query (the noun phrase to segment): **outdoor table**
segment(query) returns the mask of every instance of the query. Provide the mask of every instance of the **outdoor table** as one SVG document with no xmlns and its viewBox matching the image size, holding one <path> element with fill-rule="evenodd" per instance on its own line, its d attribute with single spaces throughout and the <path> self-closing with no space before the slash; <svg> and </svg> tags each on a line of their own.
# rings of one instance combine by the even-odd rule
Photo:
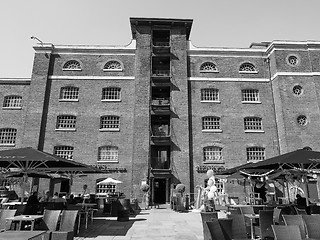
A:
<svg viewBox="0 0 320 240">
<path fill-rule="evenodd" d="M 93 220 L 93 207 L 97 206 L 97 204 L 95 203 L 77 203 L 76 206 L 81 206 L 83 207 L 85 212 L 86 212 L 86 216 L 90 212 L 91 223 Z M 87 216 L 86 218 L 86 230 L 87 228 Z"/>
<path fill-rule="evenodd" d="M 20 215 L 18 216 L 17 216 L 6 218 L 7 221 L 10 220 L 14 222 L 14 221 L 18 221 L 19 222 L 18 227 L 18 231 L 22 230 L 21 229 L 21 226 L 22 222 L 26 221 L 30 221 L 31 223 L 31 231 L 35 230 L 34 229 L 34 226 L 35 220 L 43 218 L 43 215 Z"/>
<path fill-rule="evenodd" d="M 18 201 L 14 201 L 16 202 L 7 202 L 2 204 L 3 207 L 4 205 L 4 208 L 12 208 L 16 206 L 16 205 L 20 205 L 23 204 L 24 205 L 28 203 L 26 202 L 24 202 L 22 203 Z"/>
<path fill-rule="evenodd" d="M 251 238 L 252 240 L 255 239 L 254 232 L 253 220 L 257 219 L 259 218 L 259 214 L 244 214 L 244 216 L 250 219 L 251 236 Z"/>
<path fill-rule="evenodd" d="M 0 232 L 0 240 L 27 240 L 32 239 L 35 237 L 37 237 L 42 235 L 47 232 L 45 231 L 7 231 L 3 232 Z"/>
</svg>

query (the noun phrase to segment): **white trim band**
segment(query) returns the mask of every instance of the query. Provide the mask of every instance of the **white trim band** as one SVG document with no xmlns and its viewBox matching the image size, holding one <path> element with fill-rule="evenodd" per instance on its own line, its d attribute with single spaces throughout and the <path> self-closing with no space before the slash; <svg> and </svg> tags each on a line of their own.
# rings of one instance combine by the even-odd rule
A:
<svg viewBox="0 0 320 240">
<path fill-rule="evenodd" d="M 54 75 L 47 77 L 52 80 L 133 80 L 136 78 L 133 76 L 59 76 Z"/>
<path fill-rule="evenodd" d="M 281 76 L 320 76 L 320 72 L 278 72 L 274 74 L 271 78 L 271 80 L 274 80 L 276 77 Z"/>
<path fill-rule="evenodd" d="M 215 78 L 197 77 L 189 77 L 188 80 L 191 81 L 213 81 L 230 82 L 269 82 L 270 80 L 266 78 Z"/>
</svg>

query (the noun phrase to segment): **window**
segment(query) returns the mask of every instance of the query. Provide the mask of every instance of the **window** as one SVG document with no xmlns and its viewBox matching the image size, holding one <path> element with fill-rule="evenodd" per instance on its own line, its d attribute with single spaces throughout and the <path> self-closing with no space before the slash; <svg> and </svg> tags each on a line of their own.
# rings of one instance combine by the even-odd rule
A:
<svg viewBox="0 0 320 240">
<path fill-rule="evenodd" d="M 205 89 L 201 89 L 201 101 L 206 102 L 215 102 L 219 101 L 219 90 L 217 89 L 211 88 L 207 88 Z"/>
<path fill-rule="evenodd" d="M 66 87 L 62 87 L 60 91 L 60 100 L 71 101 L 77 101 L 79 97 L 79 88 L 77 87 L 68 86 Z"/>
<path fill-rule="evenodd" d="M 261 131 L 262 129 L 262 119 L 258 117 L 248 117 L 244 118 L 244 130 L 246 131 L 250 130 L 248 131 Z"/>
<path fill-rule="evenodd" d="M 247 161 L 250 162 L 254 162 L 258 161 L 265 160 L 265 149 L 261 147 L 248 147 L 247 150 Z"/>
<path fill-rule="evenodd" d="M 54 154 L 60 157 L 64 158 L 68 160 L 73 160 L 73 152 L 74 148 L 70 146 L 58 146 L 54 147 Z"/>
<path fill-rule="evenodd" d="M 98 191 L 96 192 L 97 194 L 102 193 L 112 193 L 116 192 L 116 186 L 115 184 L 111 184 L 103 185 L 105 184 L 98 185 L 97 183 L 96 187 L 97 186 L 96 190 Z"/>
<path fill-rule="evenodd" d="M 287 64 L 291 66 L 295 66 L 298 65 L 299 61 L 298 57 L 294 55 L 289 55 L 286 60 L 287 60 Z"/>
<path fill-rule="evenodd" d="M 200 67 L 200 72 L 218 72 L 217 68 L 215 64 L 211 62 L 207 62 L 203 63 Z"/>
<path fill-rule="evenodd" d="M 98 152 L 98 162 L 118 162 L 118 147 L 112 146 L 101 146 L 103 147 L 99 147 Z"/>
<path fill-rule="evenodd" d="M 302 115 L 301 115 L 297 117 L 297 123 L 302 126 L 303 126 L 307 125 L 308 121 L 306 116 Z"/>
<path fill-rule="evenodd" d="M 297 96 L 301 95 L 303 92 L 302 86 L 298 85 L 297 85 L 293 87 L 293 94 Z"/>
<path fill-rule="evenodd" d="M 202 120 L 202 130 L 220 130 L 220 118 L 218 117 L 206 116 L 208 117 L 203 117 Z"/>
<path fill-rule="evenodd" d="M 64 70 L 81 70 L 81 65 L 78 61 L 74 60 L 69 60 L 71 61 L 68 61 L 64 64 L 63 69 Z"/>
<path fill-rule="evenodd" d="M 105 65 L 103 70 L 106 71 L 122 71 L 122 66 L 120 62 L 113 60 L 112 61 L 108 61 Z"/>
<path fill-rule="evenodd" d="M 255 66 L 253 64 L 249 63 L 244 63 L 240 66 L 239 71 L 241 73 L 255 73 L 257 72 Z"/>
<path fill-rule="evenodd" d="M 76 116 L 68 115 L 61 115 L 57 117 L 57 120 L 56 129 L 75 130 L 76 124 Z"/>
<path fill-rule="evenodd" d="M 208 146 L 210 147 L 205 147 L 203 150 L 204 158 L 204 162 L 221 161 L 222 159 L 222 148 L 215 146 Z"/>
<path fill-rule="evenodd" d="M 3 128 L 1 129 L 0 130 L 0 145 L 15 145 L 16 139 L 17 130 L 13 128 Z"/>
<path fill-rule="evenodd" d="M 5 96 L 4 98 L 3 107 L 6 108 L 14 108 L 21 109 L 22 105 L 22 97 L 20 96 L 10 95 L 12 96 Z"/>
<path fill-rule="evenodd" d="M 259 90 L 255 89 L 245 89 L 243 90 L 242 91 L 242 102 L 260 102 L 259 97 Z"/>
<path fill-rule="evenodd" d="M 119 131 L 120 127 L 120 117 L 118 116 L 102 116 L 100 120 L 100 129 L 103 130 L 108 130 L 113 131 L 111 130 L 118 131 Z"/>
<path fill-rule="evenodd" d="M 117 101 L 121 100 L 121 88 L 113 87 L 106 87 L 108 88 L 103 88 L 102 91 L 102 101 Z"/>
</svg>

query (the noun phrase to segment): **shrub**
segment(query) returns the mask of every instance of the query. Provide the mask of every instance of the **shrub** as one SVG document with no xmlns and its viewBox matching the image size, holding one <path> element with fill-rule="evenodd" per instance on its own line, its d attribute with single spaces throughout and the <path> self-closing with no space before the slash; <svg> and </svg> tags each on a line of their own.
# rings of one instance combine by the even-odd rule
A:
<svg viewBox="0 0 320 240">
<path fill-rule="evenodd" d="M 143 192 L 145 192 L 149 191 L 149 187 L 150 188 L 148 184 L 142 184 L 140 188 Z"/>
<path fill-rule="evenodd" d="M 178 184 L 176 187 L 177 192 L 181 193 L 181 194 L 185 192 L 185 190 L 186 186 L 183 184 Z"/>
</svg>

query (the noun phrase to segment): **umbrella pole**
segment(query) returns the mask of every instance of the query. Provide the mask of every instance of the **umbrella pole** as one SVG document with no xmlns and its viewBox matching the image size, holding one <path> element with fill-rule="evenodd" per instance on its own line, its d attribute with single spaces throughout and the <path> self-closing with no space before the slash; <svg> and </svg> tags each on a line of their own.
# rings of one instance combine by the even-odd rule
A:
<svg viewBox="0 0 320 240">
<path fill-rule="evenodd" d="M 306 205 L 309 206 L 309 198 L 308 183 L 308 179 L 306 175 L 303 175 L 302 179 L 303 183 L 303 186 L 305 194 L 306 201 Z"/>
</svg>

